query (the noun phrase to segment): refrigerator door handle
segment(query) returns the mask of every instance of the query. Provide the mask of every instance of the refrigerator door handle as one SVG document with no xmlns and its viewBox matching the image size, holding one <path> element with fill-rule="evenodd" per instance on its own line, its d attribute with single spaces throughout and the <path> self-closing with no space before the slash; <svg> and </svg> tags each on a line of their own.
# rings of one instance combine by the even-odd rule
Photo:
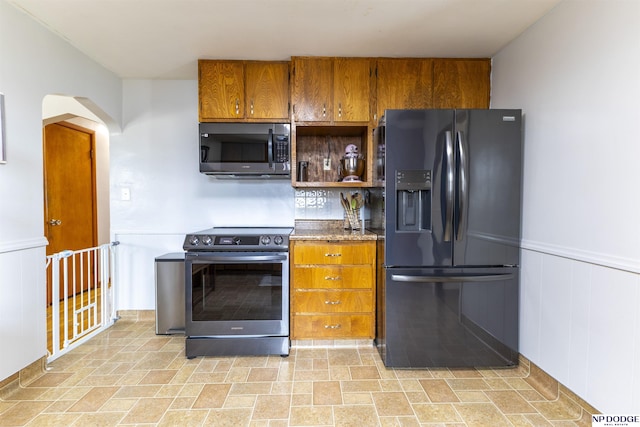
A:
<svg viewBox="0 0 640 427">
<path fill-rule="evenodd" d="M 445 132 L 446 174 L 446 200 L 445 223 L 443 240 L 446 242 L 450 242 L 452 238 L 453 219 L 454 189 L 454 182 L 455 178 L 454 169 L 454 145 L 451 131 L 447 131 Z"/>
<path fill-rule="evenodd" d="M 505 273 L 503 274 L 499 274 L 479 275 L 475 276 L 471 275 L 463 275 L 455 276 L 457 275 L 445 276 L 422 276 L 408 275 L 392 274 L 390 278 L 394 281 L 403 282 L 432 283 L 455 282 L 489 282 L 494 281 L 509 280 L 514 278 L 516 274 L 510 273 Z"/>
<path fill-rule="evenodd" d="M 460 168 L 458 172 L 458 187 L 460 193 L 458 211 L 458 221 L 456 229 L 456 239 L 459 241 L 463 239 L 466 226 L 466 207 L 468 200 L 468 169 L 467 148 L 463 132 L 459 131 L 456 134 L 456 139 L 458 154 L 460 161 Z"/>
</svg>

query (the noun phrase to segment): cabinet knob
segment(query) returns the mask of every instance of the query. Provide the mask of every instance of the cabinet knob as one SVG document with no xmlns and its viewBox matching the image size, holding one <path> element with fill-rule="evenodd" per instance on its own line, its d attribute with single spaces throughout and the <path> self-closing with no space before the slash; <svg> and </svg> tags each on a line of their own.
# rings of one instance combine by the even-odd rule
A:
<svg viewBox="0 0 640 427">
<path fill-rule="evenodd" d="M 338 117 L 341 118 L 342 116 L 342 112 L 341 103 L 339 103 L 338 106 Z"/>
<path fill-rule="evenodd" d="M 52 219 L 48 221 L 48 224 L 52 226 L 58 226 L 62 224 L 62 221 L 58 219 Z"/>
<path fill-rule="evenodd" d="M 235 106 L 235 110 L 236 114 L 239 114 L 239 99 L 236 99 Z"/>
<path fill-rule="evenodd" d="M 252 99 L 250 102 L 250 114 L 253 115 L 254 113 L 254 103 Z"/>
<path fill-rule="evenodd" d="M 339 300 L 335 301 L 331 301 L 327 300 L 325 302 L 326 305 L 337 305 L 341 304 L 341 301 Z"/>
<path fill-rule="evenodd" d="M 339 276 L 325 276 L 324 279 L 327 280 L 334 281 L 341 280 L 341 277 Z"/>
<path fill-rule="evenodd" d="M 339 253 L 325 253 L 324 257 L 339 257 L 342 255 Z"/>
<path fill-rule="evenodd" d="M 326 104 L 323 104 L 322 116 L 325 117 L 326 117 Z"/>
</svg>

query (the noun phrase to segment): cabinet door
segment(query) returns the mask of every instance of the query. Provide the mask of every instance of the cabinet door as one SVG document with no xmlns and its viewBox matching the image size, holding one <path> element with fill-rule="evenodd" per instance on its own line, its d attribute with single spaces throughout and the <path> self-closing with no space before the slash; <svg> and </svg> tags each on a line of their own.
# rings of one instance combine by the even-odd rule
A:
<svg viewBox="0 0 640 427">
<path fill-rule="evenodd" d="M 384 113 L 384 109 L 409 109 L 432 108 L 433 59 L 406 59 L 384 58 L 377 61 L 377 107 L 376 122 Z"/>
<path fill-rule="evenodd" d="M 330 58 L 296 58 L 293 60 L 294 74 L 293 91 L 292 95 L 293 109 L 293 116 L 295 121 L 330 121 L 332 117 L 331 102 L 333 74 L 333 60 Z"/>
<path fill-rule="evenodd" d="M 287 62 L 246 62 L 246 118 L 251 119 L 265 119 L 284 120 L 288 119 L 289 113 L 289 66 Z"/>
<path fill-rule="evenodd" d="M 489 108 L 490 102 L 490 60 L 486 59 L 474 60 L 465 60 L 453 59 L 441 60 L 435 59 L 434 64 L 434 91 L 433 96 L 434 108 L 452 109 L 457 108 Z"/>
<path fill-rule="evenodd" d="M 367 58 L 335 58 L 333 70 L 334 87 L 333 98 L 333 120 L 345 122 L 368 122 L 370 117 L 371 77 L 371 61 Z"/>
<path fill-rule="evenodd" d="M 244 65 L 242 61 L 218 61 L 200 60 L 199 65 L 199 118 L 201 122 L 213 119 L 240 119 L 244 117 L 244 101 L 245 97 L 244 86 Z"/>
</svg>

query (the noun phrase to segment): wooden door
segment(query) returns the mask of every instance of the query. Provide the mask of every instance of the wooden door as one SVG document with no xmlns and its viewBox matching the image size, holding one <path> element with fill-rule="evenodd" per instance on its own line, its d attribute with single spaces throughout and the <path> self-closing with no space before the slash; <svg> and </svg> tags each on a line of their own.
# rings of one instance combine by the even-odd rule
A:
<svg viewBox="0 0 640 427">
<path fill-rule="evenodd" d="M 244 65 L 242 61 L 221 61 L 199 60 L 199 122 L 220 119 L 241 119 L 245 118 Z"/>
<path fill-rule="evenodd" d="M 245 73 L 246 71 L 246 98 L 245 105 L 247 106 L 246 117 L 249 119 L 267 119 L 277 121 L 288 121 L 289 115 L 289 62 L 255 62 L 251 61 L 246 63 Z"/>
<path fill-rule="evenodd" d="M 370 118 L 371 76 L 371 62 L 369 58 L 335 58 L 333 70 L 334 87 L 333 100 L 333 120 L 337 122 L 369 122 Z"/>
<path fill-rule="evenodd" d="M 432 108 L 433 63 L 433 59 L 391 58 L 382 58 L 377 60 L 377 109 L 376 120 L 380 119 L 386 109 L 409 109 Z"/>
<path fill-rule="evenodd" d="M 443 59 L 434 61 L 434 87 L 433 98 L 434 108 L 443 108 L 447 109 L 460 108 L 490 108 L 490 79 L 491 65 L 489 59 Z"/>
<path fill-rule="evenodd" d="M 45 126 L 43 143 L 44 159 L 44 176 L 45 234 L 49 243 L 45 252 L 49 255 L 66 250 L 77 250 L 95 247 L 97 243 L 97 234 L 95 184 L 94 135 L 92 131 L 71 125 L 58 123 Z M 82 289 L 73 289 L 70 282 L 68 291 L 70 296 Z M 51 301 L 52 289 L 48 289 L 48 305 Z M 64 289 L 60 288 L 60 296 L 64 295 Z"/>
<path fill-rule="evenodd" d="M 331 121 L 333 115 L 331 107 L 332 106 L 333 58 L 293 58 L 293 89 L 292 96 L 294 121 L 304 122 L 305 121 Z"/>
</svg>

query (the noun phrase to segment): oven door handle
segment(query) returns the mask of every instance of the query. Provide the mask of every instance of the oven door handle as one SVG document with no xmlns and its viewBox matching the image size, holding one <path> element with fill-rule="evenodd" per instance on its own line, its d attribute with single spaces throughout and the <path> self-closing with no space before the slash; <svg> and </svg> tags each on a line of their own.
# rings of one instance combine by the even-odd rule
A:
<svg viewBox="0 0 640 427">
<path fill-rule="evenodd" d="M 198 256 L 194 258 L 200 261 L 230 263 L 258 262 L 267 261 L 287 261 L 287 255 L 277 254 L 266 254 L 264 255 L 254 255 L 222 256 L 210 255 Z"/>
</svg>

